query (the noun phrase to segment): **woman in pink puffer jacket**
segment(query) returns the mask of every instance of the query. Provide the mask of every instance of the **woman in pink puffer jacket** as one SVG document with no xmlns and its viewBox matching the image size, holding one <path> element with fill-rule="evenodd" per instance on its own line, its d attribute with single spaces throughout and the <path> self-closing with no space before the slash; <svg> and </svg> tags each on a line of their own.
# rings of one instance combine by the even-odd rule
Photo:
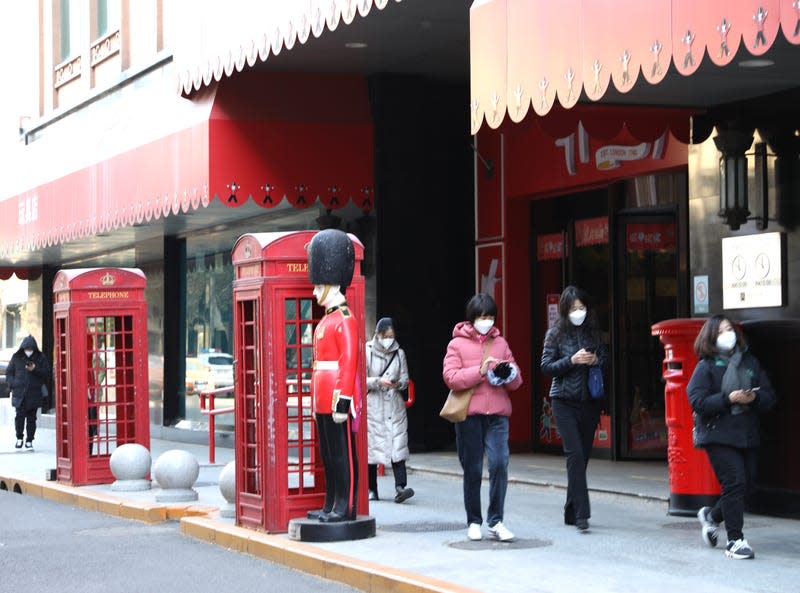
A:
<svg viewBox="0 0 800 593">
<path fill-rule="evenodd" d="M 508 392 L 515 390 L 522 384 L 522 377 L 508 344 L 494 324 L 498 309 L 492 297 L 480 293 L 472 297 L 466 307 L 466 320 L 455 325 L 443 364 L 443 378 L 449 388 L 455 390 L 474 389 L 466 420 L 455 424 L 456 442 L 463 473 L 463 493 L 470 540 L 480 540 L 482 519 L 480 490 L 482 478 L 484 453 L 488 457 L 490 485 L 487 523 L 490 536 L 501 541 L 512 541 L 515 535 L 502 524 L 507 483 L 509 418 L 512 408 Z"/>
</svg>

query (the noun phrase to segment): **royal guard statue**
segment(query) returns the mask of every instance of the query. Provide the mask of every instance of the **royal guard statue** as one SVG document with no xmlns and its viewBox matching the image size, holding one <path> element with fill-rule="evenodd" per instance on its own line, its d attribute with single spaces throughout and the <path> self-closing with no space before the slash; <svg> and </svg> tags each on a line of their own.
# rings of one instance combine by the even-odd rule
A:
<svg viewBox="0 0 800 593">
<path fill-rule="evenodd" d="M 314 287 L 313 294 L 319 305 L 325 309 L 325 314 L 315 329 L 313 344 L 314 363 L 312 378 L 313 407 L 325 477 L 326 491 L 322 510 L 309 512 L 309 518 L 325 523 L 335 523 L 356 520 L 358 480 L 358 465 L 354 429 L 358 422 L 361 409 L 361 394 L 356 385 L 359 362 L 359 335 L 357 321 L 348 308 L 344 292 L 353 279 L 355 256 L 353 244 L 346 233 L 335 229 L 327 229 L 315 234 L 308 246 L 309 276 Z"/>
</svg>

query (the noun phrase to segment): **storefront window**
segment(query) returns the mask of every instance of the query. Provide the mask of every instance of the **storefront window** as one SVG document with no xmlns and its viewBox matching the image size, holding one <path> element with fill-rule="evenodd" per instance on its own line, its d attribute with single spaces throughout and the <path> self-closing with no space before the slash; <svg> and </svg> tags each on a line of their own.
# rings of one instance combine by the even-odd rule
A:
<svg viewBox="0 0 800 593">
<path fill-rule="evenodd" d="M 149 384 L 150 420 L 151 424 L 161 425 L 163 417 L 163 393 L 164 389 L 163 372 L 164 360 L 163 356 L 164 346 L 163 322 L 164 318 L 164 276 L 163 263 L 159 261 L 154 263 L 139 266 L 147 279 L 145 290 L 145 297 L 147 304 L 148 359 Z"/>
<path fill-rule="evenodd" d="M 195 356 L 201 352 L 210 350 L 230 354 L 233 346 L 232 284 L 234 272 L 229 252 L 225 252 L 187 259 L 186 340 L 186 356 Z"/>
<path fill-rule="evenodd" d="M 186 388 L 185 413 L 192 426 L 204 428 L 207 418 L 200 411 L 199 393 L 203 391 L 233 386 L 233 310 L 232 287 L 234 272 L 230 257 L 230 251 L 187 257 L 186 300 Z M 215 395 L 215 408 L 233 406 L 233 393 Z M 223 430 L 232 429 L 233 414 L 224 414 L 217 417 L 217 427 Z"/>
<path fill-rule="evenodd" d="M 625 181 L 625 208 L 635 208 L 673 206 L 686 197 L 687 177 L 684 171 L 674 173 L 642 175 Z"/>
</svg>

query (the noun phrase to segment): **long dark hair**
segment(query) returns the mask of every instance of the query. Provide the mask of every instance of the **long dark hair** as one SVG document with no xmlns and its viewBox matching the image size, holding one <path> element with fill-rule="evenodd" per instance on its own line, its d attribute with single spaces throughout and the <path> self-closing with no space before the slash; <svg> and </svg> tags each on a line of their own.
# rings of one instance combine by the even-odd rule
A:
<svg viewBox="0 0 800 593">
<path fill-rule="evenodd" d="M 565 288 L 560 296 L 559 305 L 559 318 L 555 325 L 555 333 L 557 334 L 568 331 L 575 327 L 569 319 L 570 310 L 576 300 L 580 300 L 586 308 L 587 314 L 582 326 L 587 332 L 592 343 L 599 345 L 600 341 L 600 332 L 597 320 L 589 295 L 583 290 L 575 286 L 571 285 Z"/>
<path fill-rule="evenodd" d="M 716 357 L 719 353 L 716 342 L 719 332 L 719 327 L 723 321 L 728 321 L 736 334 L 737 339 L 736 346 L 738 350 L 743 351 L 747 345 L 746 340 L 734 321 L 722 314 L 717 314 L 707 319 L 697 336 L 694 343 L 694 349 L 699 359 Z"/>
</svg>

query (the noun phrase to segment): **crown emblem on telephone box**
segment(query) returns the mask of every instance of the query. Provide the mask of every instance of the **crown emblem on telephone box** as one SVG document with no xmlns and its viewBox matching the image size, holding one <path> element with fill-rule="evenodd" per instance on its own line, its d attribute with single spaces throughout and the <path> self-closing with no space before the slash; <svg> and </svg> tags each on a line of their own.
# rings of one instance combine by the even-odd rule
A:
<svg viewBox="0 0 800 593">
<path fill-rule="evenodd" d="M 105 286 L 111 286 L 115 284 L 115 276 L 110 273 L 111 272 L 106 272 L 101 278 L 101 283 Z"/>
</svg>

